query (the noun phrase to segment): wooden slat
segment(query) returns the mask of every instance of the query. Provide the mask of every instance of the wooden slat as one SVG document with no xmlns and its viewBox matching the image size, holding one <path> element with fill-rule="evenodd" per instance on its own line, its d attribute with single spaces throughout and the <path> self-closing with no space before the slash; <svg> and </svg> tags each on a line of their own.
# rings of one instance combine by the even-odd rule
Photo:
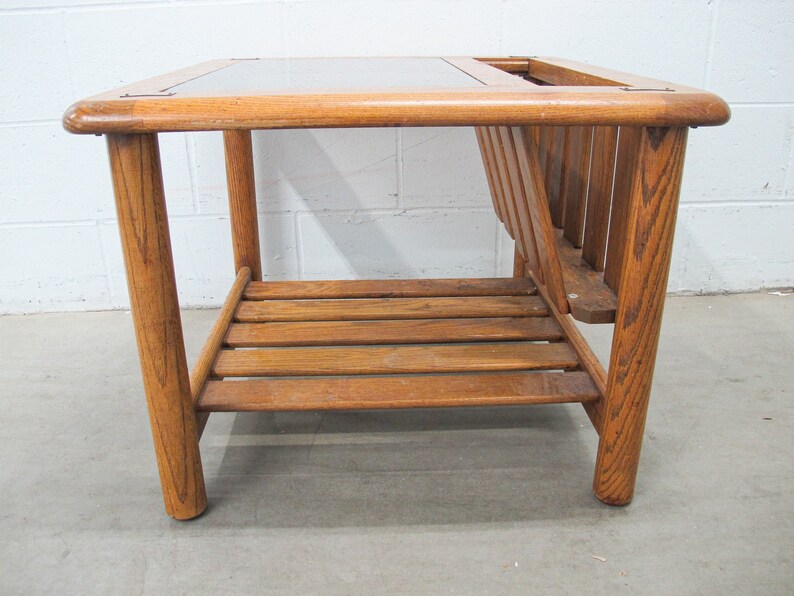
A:
<svg viewBox="0 0 794 596">
<path fill-rule="evenodd" d="M 225 300 L 214 325 L 190 374 L 190 384 L 193 403 L 197 401 L 210 374 L 213 363 L 224 342 L 224 337 L 233 317 L 244 290 L 251 278 L 252 272 L 249 267 L 242 267 L 239 272 Z M 200 439 L 208 418 L 208 414 L 200 412 L 197 416 L 197 432 Z"/>
<path fill-rule="evenodd" d="M 543 174 L 545 185 L 545 174 L 552 128 L 547 126 L 540 126 L 531 128 L 539 130 L 539 138 L 537 139 L 538 155 L 538 159 L 540 170 Z"/>
<path fill-rule="evenodd" d="M 248 300 L 327 298 L 381 298 L 426 297 L 488 296 L 531 295 L 536 293 L 535 283 L 527 278 L 463 278 L 457 279 L 341 280 L 321 281 L 251 282 L 245 290 L 244 298 Z"/>
<path fill-rule="evenodd" d="M 582 258 L 596 271 L 603 271 L 606 253 L 606 242 L 609 223 L 609 218 L 615 169 L 615 159 L 617 144 L 617 127 L 595 127 L 593 139 L 591 166 L 582 252 Z"/>
<path fill-rule="evenodd" d="M 562 266 L 562 271 L 566 289 L 568 293 L 568 302 L 571 315 L 577 320 L 591 324 L 611 323 L 615 321 L 616 304 L 617 300 L 614 292 L 604 283 L 602 274 L 595 271 L 581 259 L 581 252 L 571 246 L 569 242 L 563 236 L 561 231 L 556 231 L 557 249 Z"/>
<path fill-rule="evenodd" d="M 586 372 L 549 373 L 520 372 L 480 374 L 367 377 L 345 377 L 310 379 L 285 379 L 281 378 L 233 381 L 210 381 L 199 403 L 198 409 L 208 411 L 278 411 L 473 406 L 582 402 L 598 400 L 598 391 Z"/>
<path fill-rule="evenodd" d="M 501 184 L 509 226 L 508 229 L 512 238 L 516 241 L 516 246 L 526 259 L 525 250 L 526 245 L 516 209 L 516 203 L 513 189 L 510 183 L 509 174 L 506 162 L 505 153 L 500 140 L 498 131 L 498 127 L 488 127 L 488 134 L 494 154 L 494 161 Z"/>
<path fill-rule="evenodd" d="M 543 282 L 546 287 L 552 305 L 561 313 L 568 313 L 568 305 L 560 261 L 557 253 L 555 237 L 540 169 L 538 164 L 537 149 L 534 144 L 534 139 L 525 128 L 515 127 L 511 131 L 514 138 L 519 168 L 525 191 L 526 202 L 537 243 L 539 258 L 543 272 Z"/>
<path fill-rule="evenodd" d="M 540 370 L 573 369 L 579 365 L 572 348 L 565 343 L 543 343 L 513 342 L 509 343 L 350 347 L 300 347 L 221 350 L 213 366 L 213 375 L 224 377 L 405 374 L 472 372 L 524 370 Z"/>
<path fill-rule="evenodd" d="M 567 127 L 556 126 L 551 128 L 545 167 L 544 182 L 552 223 L 557 227 L 562 227 L 564 223 L 564 197 L 561 193 L 563 166 L 567 136 Z"/>
<path fill-rule="evenodd" d="M 637 166 L 642 128 L 620 127 L 616 160 L 616 166 L 606 261 L 604 272 L 604 282 L 618 294 L 621 273 L 625 259 L 624 248 L 624 240 L 627 234 L 628 210 L 629 200 L 632 190 L 633 179 Z"/>
<path fill-rule="evenodd" d="M 498 184 L 491 160 L 490 151 L 486 144 L 487 140 L 483 137 L 487 133 L 483 127 L 475 127 L 475 132 L 484 168 L 495 213 L 500 221 L 504 222 L 504 215 L 502 212 L 500 195 L 501 189 Z"/>
<path fill-rule="evenodd" d="M 338 321 L 235 324 L 231 325 L 225 339 L 226 345 L 233 347 L 257 347 L 403 344 L 480 342 L 534 340 L 558 340 L 562 337 L 559 327 L 549 317 L 534 317 L 504 318 L 423 319 L 388 321 Z"/>
<path fill-rule="evenodd" d="M 547 316 L 547 310 L 542 300 L 534 296 L 522 297 L 486 297 L 367 299 L 347 300 L 314 300 L 242 302 L 237 310 L 236 319 L 242 322 L 352 320 L 412 319 L 532 316 Z"/>
<path fill-rule="evenodd" d="M 569 317 L 559 313 L 552 309 L 549 314 L 563 331 L 569 344 L 576 353 L 582 367 L 589 375 L 599 394 L 597 400 L 583 403 L 584 408 L 595 429 L 600 436 L 603 424 L 607 379 L 606 371 L 577 327 Z M 549 299 L 543 289 L 538 288 L 544 299 Z"/>
<path fill-rule="evenodd" d="M 528 267 L 539 274 L 540 282 L 544 279 L 543 271 L 540 265 L 538 249 L 536 240 L 527 203 L 526 192 L 521 177 L 515 144 L 510 128 L 506 127 L 498 127 L 497 132 L 503 155 L 508 177 L 519 229 L 519 238 L 517 242 L 521 241 L 523 250 L 521 252 Z"/>
<path fill-rule="evenodd" d="M 481 127 L 483 142 L 488 159 L 497 192 L 496 197 L 502 217 L 502 222 L 511 238 L 515 239 L 515 232 L 514 223 L 508 208 L 509 199 L 508 201 L 506 182 L 503 178 L 498 158 L 489 127 Z"/>
<path fill-rule="evenodd" d="M 564 165 L 562 193 L 565 197 L 564 235 L 573 246 L 578 248 L 582 246 L 589 174 L 593 127 L 570 127 L 568 133 L 568 142 L 566 148 L 566 156 Z"/>
<path fill-rule="evenodd" d="M 514 249 L 513 270 L 513 278 L 523 278 L 526 274 L 526 261 L 518 249 Z"/>
</svg>

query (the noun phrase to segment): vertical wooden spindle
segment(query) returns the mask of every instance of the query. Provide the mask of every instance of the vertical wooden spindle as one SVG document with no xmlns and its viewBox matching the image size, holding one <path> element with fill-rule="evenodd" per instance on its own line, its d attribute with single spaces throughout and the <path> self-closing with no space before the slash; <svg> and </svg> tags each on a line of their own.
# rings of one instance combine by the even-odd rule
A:
<svg viewBox="0 0 794 596">
<path fill-rule="evenodd" d="M 251 132 L 246 130 L 230 130 L 223 132 L 233 246 L 236 274 L 243 267 L 250 268 L 252 281 L 262 281 L 261 254 L 260 250 L 252 142 Z"/>
<path fill-rule="evenodd" d="M 597 126 L 594 130 L 589 187 L 587 199 L 586 218 L 582 251 L 582 257 L 595 271 L 604 271 L 606 251 L 606 244 L 612 195 L 617 139 L 617 127 Z"/>
</svg>

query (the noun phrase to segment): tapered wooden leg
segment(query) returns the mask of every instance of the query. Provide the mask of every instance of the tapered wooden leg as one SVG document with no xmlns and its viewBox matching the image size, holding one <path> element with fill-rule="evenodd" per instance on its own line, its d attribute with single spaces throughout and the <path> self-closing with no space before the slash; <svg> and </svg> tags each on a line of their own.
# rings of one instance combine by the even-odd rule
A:
<svg viewBox="0 0 794 596">
<path fill-rule="evenodd" d="M 254 174 L 254 167 L 251 132 L 246 130 L 224 131 L 224 140 L 230 213 L 235 264 L 235 272 L 239 272 L 242 267 L 250 268 L 252 281 L 262 281 L 262 273 Z"/>
<path fill-rule="evenodd" d="M 108 144 L 117 210 L 133 317 L 143 378 L 166 512 L 171 516 L 181 520 L 193 518 L 204 511 L 207 503 L 196 426 L 196 418 L 192 402 L 175 279 L 157 139 L 155 134 L 127 135 L 108 135 Z"/>
<path fill-rule="evenodd" d="M 594 493 L 603 502 L 614 505 L 624 505 L 632 500 L 654 368 L 667 283 L 682 172 L 687 128 L 647 128 L 639 131 L 638 148 L 628 205 L 624 263 L 621 273 L 615 326 L 606 391 L 604 419 L 599 444 L 594 481 Z"/>
</svg>

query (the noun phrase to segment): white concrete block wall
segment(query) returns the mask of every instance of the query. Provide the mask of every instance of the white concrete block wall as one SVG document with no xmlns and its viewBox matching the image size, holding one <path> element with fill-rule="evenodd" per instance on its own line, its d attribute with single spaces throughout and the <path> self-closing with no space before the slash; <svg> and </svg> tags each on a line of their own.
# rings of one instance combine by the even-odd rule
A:
<svg viewBox="0 0 794 596">
<path fill-rule="evenodd" d="M 558 55 L 714 90 L 730 102 L 734 117 L 726 127 L 692 131 L 669 290 L 682 293 L 735 291 L 794 285 L 794 50 L 794 3 L 789 0 L 574 0 L 555 2 L 507 0 L 287 0 L 256 2 L 221 0 L 3 0 L 0 4 L 0 313 L 125 308 L 128 303 L 104 143 L 100 138 L 68 136 L 60 126 L 60 115 L 72 101 L 96 92 L 211 58 L 347 55 Z M 485 276 L 510 274 L 512 246 L 493 215 L 473 133 L 464 129 L 386 129 L 256 132 L 256 169 L 266 274 L 271 279 L 383 276 Z M 232 259 L 220 133 L 161 134 L 161 148 L 180 295 L 184 306 L 219 305 L 232 278 Z"/>
</svg>

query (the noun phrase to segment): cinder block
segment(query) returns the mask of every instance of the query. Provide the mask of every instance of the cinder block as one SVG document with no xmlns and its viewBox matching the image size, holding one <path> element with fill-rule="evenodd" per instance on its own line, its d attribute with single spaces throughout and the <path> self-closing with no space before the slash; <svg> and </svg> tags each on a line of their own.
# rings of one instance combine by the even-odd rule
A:
<svg viewBox="0 0 794 596">
<path fill-rule="evenodd" d="M 492 204 L 481 158 L 473 128 L 402 128 L 403 193 L 404 205 L 409 208 L 436 207 L 467 207 L 490 208 Z"/>
<path fill-rule="evenodd" d="M 59 124 L 5 127 L 0 135 L 0 222 L 23 222 L 34 223 L 52 221 L 85 220 L 111 216 L 114 210 L 112 188 L 105 145 L 102 139 L 77 137 L 66 133 Z"/>
<path fill-rule="evenodd" d="M 0 229 L 0 260 L 3 272 L 0 276 L 0 312 L 5 313 L 56 311 L 73 311 L 107 309 L 111 306 L 98 232 L 96 225 L 75 224 L 71 225 L 33 226 L 5 226 Z"/>
<path fill-rule="evenodd" d="M 794 62 L 794 43 L 791 38 L 794 27 L 794 4 L 789 0 L 720 0 L 709 87 L 729 101 L 736 102 L 794 102 L 794 81 L 791 76 L 791 69 Z"/>
<path fill-rule="evenodd" d="M 433 277 L 487 277 L 493 275 L 496 267 L 495 256 L 494 215 L 488 211 L 451 211 L 430 210 L 421 212 L 335 213 L 300 214 L 299 219 L 300 239 L 302 243 L 303 275 L 304 279 Z"/>
<path fill-rule="evenodd" d="M 223 3 L 203 4 L 110 7 L 96 10 L 68 12 L 65 18 L 73 57 L 79 95 L 91 94 L 207 60 L 222 58 L 238 58 L 282 55 L 283 34 L 281 2 L 246 3 Z"/>
<path fill-rule="evenodd" d="M 777 203 L 762 205 L 685 205 L 681 208 L 677 231 L 677 241 L 668 289 L 673 292 L 690 293 L 739 292 L 766 287 L 788 287 L 794 285 L 794 203 Z"/>
<path fill-rule="evenodd" d="M 5 122 L 60 118 L 74 93 L 69 77 L 68 55 L 60 13 L 21 14 L 5 13 L 0 20 L 0 97 L 0 121 Z"/>
<path fill-rule="evenodd" d="M 217 307 L 225 299 L 235 275 L 229 217 L 172 218 L 171 225 L 171 239 L 181 307 Z M 264 252 L 263 269 L 266 279 L 298 279 L 293 216 L 273 215 L 260 218 L 260 241 Z M 118 230 L 115 222 L 111 221 L 102 224 L 101 230 L 114 308 L 129 308 L 128 293 Z"/>
<path fill-rule="evenodd" d="M 563 57 L 614 69 L 701 87 L 708 48 L 710 7 L 707 1 L 695 2 L 688 0 L 621 0 L 609 2 L 594 2 L 590 0 L 544 3 L 541 8 L 537 3 L 507 0 L 504 13 L 505 31 L 501 50 L 503 55 L 531 55 Z"/>
<path fill-rule="evenodd" d="M 472 55 L 497 53 L 499 49 L 501 1 L 495 0 L 448 0 L 438 1 L 404 0 L 400 2 L 343 0 L 332 2 L 303 1 L 286 3 L 286 49 L 289 56 L 329 56 Z"/>
<path fill-rule="evenodd" d="M 396 158 L 396 141 L 393 129 L 328 129 L 324 130 L 284 130 L 262 131 L 254 133 L 254 156 L 258 203 L 261 210 L 276 211 L 292 211 L 308 209 L 350 209 L 363 210 L 381 207 L 395 207 L 397 203 Z M 200 210 L 205 213 L 227 213 L 228 208 L 222 136 L 218 133 L 202 133 L 196 135 L 196 157 Z"/>
<path fill-rule="evenodd" d="M 720 127 L 703 127 L 691 132 L 688 144 L 682 194 L 682 201 L 718 200 L 722 201 L 771 200 L 782 198 L 785 189 L 787 165 L 794 139 L 794 107 L 757 107 L 733 106 L 732 118 L 728 125 Z"/>
<path fill-rule="evenodd" d="M 99 138 L 70 135 L 58 124 L 5 127 L 0 136 L 0 222 L 25 222 L 70 221 L 114 217 L 115 213 L 112 188 L 105 141 Z M 188 214 L 193 212 L 193 202 L 189 171 L 184 142 L 184 134 L 159 135 L 164 174 L 164 181 L 170 214 Z"/>
</svg>

